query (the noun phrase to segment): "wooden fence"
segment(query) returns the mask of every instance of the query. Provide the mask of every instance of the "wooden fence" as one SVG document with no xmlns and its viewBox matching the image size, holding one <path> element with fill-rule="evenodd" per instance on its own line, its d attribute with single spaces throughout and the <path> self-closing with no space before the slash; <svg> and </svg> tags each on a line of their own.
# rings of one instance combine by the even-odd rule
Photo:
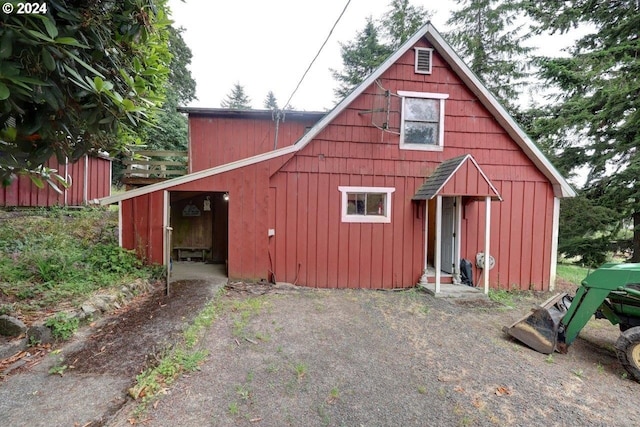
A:
<svg viewBox="0 0 640 427">
<path fill-rule="evenodd" d="M 130 158 L 123 161 L 125 167 L 123 181 L 126 184 L 146 184 L 185 175 L 188 173 L 188 153 L 184 151 L 150 150 L 135 151 Z"/>
</svg>

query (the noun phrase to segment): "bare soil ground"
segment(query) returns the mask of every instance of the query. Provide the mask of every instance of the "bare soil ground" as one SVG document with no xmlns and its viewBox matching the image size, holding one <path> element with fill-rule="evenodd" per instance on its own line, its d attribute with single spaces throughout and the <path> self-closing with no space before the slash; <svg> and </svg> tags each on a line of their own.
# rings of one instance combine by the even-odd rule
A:
<svg viewBox="0 0 640 427">
<path fill-rule="evenodd" d="M 612 347 L 620 332 L 603 320 L 592 320 L 566 355 L 544 356 L 505 337 L 500 328 L 513 322 L 549 295 L 529 295 L 518 298 L 514 309 L 487 300 L 469 301 L 436 299 L 416 290 L 398 292 L 297 289 L 256 296 L 250 288 L 234 287 L 222 298 L 227 305 L 253 300 L 256 310 L 230 309 L 213 324 L 199 345 L 211 353 L 199 371 L 179 379 L 137 422 L 150 426 L 405 426 L 413 425 L 482 426 L 504 425 L 521 426 L 640 426 L 640 384 L 627 379 Z M 214 288 L 196 280 L 178 284 L 172 300 L 155 293 L 85 331 L 77 340 L 62 349 L 66 360 L 74 363 L 63 377 L 47 375 L 40 365 L 6 378 L 0 385 L 0 425 L 91 425 L 128 426 L 136 403 L 126 397 L 126 390 L 159 348 L 170 343 L 213 294 Z"/>
<path fill-rule="evenodd" d="M 198 372 L 181 379 L 143 418 L 144 425 L 155 426 L 401 426 L 447 425 L 454 426 L 488 425 L 538 426 L 640 426 L 640 384 L 627 379 L 612 349 L 619 331 L 604 321 L 591 321 L 567 355 L 556 354 L 550 357 L 535 352 L 503 335 L 501 328 L 513 322 L 548 295 L 529 296 L 517 301 L 517 308 L 510 309 L 487 300 L 463 301 L 436 299 L 418 291 L 395 292 L 303 289 L 280 295 L 249 296 L 245 293 L 229 292 L 226 298 L 231 302 L 258 297 L 261 309 L 247 319 L 244 311 L 230 312 L 215 323 L 201 345 L 210 351 L 210 356 Z M 126 409 L 108 425 L 124 426 L 128 417 Z"/>
</svg>

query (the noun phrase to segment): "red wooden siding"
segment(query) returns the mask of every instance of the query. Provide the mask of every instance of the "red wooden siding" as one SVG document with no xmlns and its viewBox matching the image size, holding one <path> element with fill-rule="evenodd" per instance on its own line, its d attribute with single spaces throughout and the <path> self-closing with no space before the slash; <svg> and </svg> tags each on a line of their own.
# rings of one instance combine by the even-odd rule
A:
<svg viewBox="0 0 640 427">
<path fill-rule="evenodd" d="M 467 159 L 460 167 L 450 179 L 445 184 L 438 194 L 450 196 L 495 196 L 495 195 L 488 182 L 484 179 L 479 171 L 471 161 Z"/>
<path fill-rule="evenodd" d="M 189 156 L 190 172 L 195 172 L 267 152 L 274 149 L 275 139 L 275 122 L 269 118 L 214 118 L 205 116 L 191 115 L 189 121 Z M 285 116 L 285 120 L 279 123 L 277 149 L 291 145 L 303 135 L 306 129 L 312 126 L 316 122 L 312 120 L 297 120 L 290 116 Z"/>
<path fill-rule="evenodd" d="M 170 191 L 229 192 L 228 264 L 230 279 L 256 280 L 266 278 L 314 287 L 389 288 L 414 286 L 422 274 L 425 242 L 425 204 L 410 201 L 416 191 L 442 161 L 471 153 L 504 200 L 491 202 L 491 254 L 496 258 L 496 266 L 489 274 L 491 286 L 548 289 L 551 254 L 552 219 L 554 196 L 551 184 L 480 102 L 435 51 L 433 57 L 433 74 L 414 74 L 414 49 L 409 50 L 379 78 L 382 86 L 394 93 L 405 91 L 445 93 L 449 95 L 445 102 L 444 147 L 442 151 L 421 151 L 399 150 L 399 135 L 380 131 L 371 124 L 371 115 L 362 113 L 372 110 L 378 89 L 373 85 L 347 107 L 303 149 L 293 154 L 172 187 Z M 274 123 L 269 119 L 208 117 L 204 114 L 190 116 L 190 171 L 198 171 L 273 150 Z M 162 262 L 163 191 L 158 191 L 123 203 L 123 245 L 139 251 L 150 262 Z M 341 223 L 341 195 L 338 186 L 393 187 L 391 223 L 377 224 Z M 475 261 L 475 254 L 484 250 L 485 202 L 464 197 L 461 248 L 461 256 Z M 467 165 L 445 189 L 448 194 L 474 195 L 491 194 L 487 185 Z M 291 144 L 303 134 L 306 123 L 285 120 L 280 127 L 279 147 Z M 417 46 L 430 47 L 423 39 Z M 269 229 L 276 233 L 269 238 Z"/>
<path fill-rule="evenodd" d="M 145 262 L 152 263 L 163 264 L 164 258 L 163 251 L 164 227 L 163 229 L 164 199 L 163 191 L 148 194 L 131 199 L 125 200 L 121 202 L 121 214 L 123 219 L 122 230 L 122 246 L 128 249 L 135 250 L 139 257 Z"/>
<path fill-rule="evenodd" d="M 268 278 L 269 266 L 268 239 L 268 214 L 267 210 L 269 162 L 254 165 L 173 187 L 169 191 L 212 192 L 229 192 L 228 211 L 229 219 L 228 242 L 228 270 L 230 279 L 259 280 Z M 136 250 L 147 263 L 163 264 L 163 208 L 164 198 L 163 191 L 157 191 L 122 202 L 123 228 L 123 247 Z"/>
<path fill-rule="evenodd" d="M 86 160 L 84 157 L 73 163 L 59 163 L 54 156 L 44 166 L 57 170 L 58 174 L 70 180 L 71 184 L 68 188 L 58 187 L 64 192 L 60 195 L 47 184 L 41 189 L 33 184 L 30 178 L 25 176 L 20 176 L 9 186 L 5 188 L 0 186 L 0 206 L 10 207 L 17 206 L 36 206 L 40 207 L 59 206 L 79 206 L 87 203 L 94 199 L 110 196 L 111 182 L 111 160 L 101 157 L 93 157 L 89 156 Z"/>
<path fill-rule="evenodd" d="M 546 289 L 549 284 L 553 190 L 549 182 L 436 52 L 433 57 L 433 75 L 414 74 L 413 49 L 409 51 L 380 78 L 382 85 L 393 92 L 406 91 L 448 93 L 449 97 L 445 102 L 445 139 L 443 152 L 399 150 L 399 136 L 383 132 L 372 126 L 370 116 L 359 112 L 372 109 L 375 84 L 347 108 L 306 147 L 294 155 L 271 179 L 272 206 L 276 234 L 271 244 L 274 255 L 275 273 L 278 280 L 320 287 L 362 287 L 385 288 L 414 286 L 422 273 L 424 252 L 424 222 L 422 206 L 411 202 L 411 198 L 422 183 L 442 161 L 464 154 L 472 154 L 484 172 L 504 198 L 504 202 L 492 202 L 491 251 L 497 262 L 489 276 L 492 286 Z M 341 222 L 339 186 L 379 186 L 394 187 L 391 224 L 350 224 Z M 484 202 L 473 202 L 466 205 L 463 218 L 461 253 L 464 258 L 475 260 L 475 254 L 484 250 Z M 490 194 L 487 184 L 465 169 L 458 180 L 447 183 L 447 193 Z M 425 41 L 420 46 L 428 47 Z"/>
</svg>

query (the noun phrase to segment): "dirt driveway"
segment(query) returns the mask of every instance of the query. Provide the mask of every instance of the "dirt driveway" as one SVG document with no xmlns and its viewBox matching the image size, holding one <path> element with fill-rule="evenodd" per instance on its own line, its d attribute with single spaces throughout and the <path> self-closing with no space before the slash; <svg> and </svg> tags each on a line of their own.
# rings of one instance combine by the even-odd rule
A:
<svg viewBox="0 0 640 427">
<path fill-rule="evenodd" d="M 397 292 L 321 290 L 306 289 L 279 295 L 249 296 L 231 292 L 225 298 L 236 307 L 214 323 L 201 345 L 211 352 L 200 371 L 180 379 L 145 417 L 145 426 L 472 426 L 480 425 L 547 426 L 640 426 L 640 384 L 626 379 L 612 349 L 619 331 L 603 321 L 591 321 L 567 355 L 541 355 L 506 338 L 500 328 L 514 321 L 543 297 L 519 301 L 516 309 L 508 309 L 487 301 L 445 301 L 414 291 Z M 129 404 L 106 425 L 126 426 L 134 404 Z"/>
</svg>

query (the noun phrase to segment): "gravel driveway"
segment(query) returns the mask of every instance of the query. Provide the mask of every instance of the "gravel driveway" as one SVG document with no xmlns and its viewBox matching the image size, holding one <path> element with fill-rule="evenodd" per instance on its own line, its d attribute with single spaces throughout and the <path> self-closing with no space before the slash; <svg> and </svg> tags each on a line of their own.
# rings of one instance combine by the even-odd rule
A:
<svg viewBox="0 0 640 427">
<path fill-rule="evenodd" d="M 211 352 L 201 370 L 179 380 L 145 415 L 144 425 L 153 426 L 481 426 L 635 426 L 640 425 L 640 384 L 627 379 L 615 356 L 613 346 L 619 330 L 603 321 L 591 321 L 567 354 L 542 355 L 506 338 L 500 330 L 520 317 L 543 297 L 521 300 L 513 310 L 488 301 L 457 301 L 436 299 L 418 291 L 395 292 L 303 289 L 278 295 L 249 296 L 231 292 L 226 298 L 230 304 L 252 301 L 251 310 L 239 306 L 216 321 L 200 344 Z M 107 425 L 124 427 L 135 405 L 130 403 Z"/>
</svg>

